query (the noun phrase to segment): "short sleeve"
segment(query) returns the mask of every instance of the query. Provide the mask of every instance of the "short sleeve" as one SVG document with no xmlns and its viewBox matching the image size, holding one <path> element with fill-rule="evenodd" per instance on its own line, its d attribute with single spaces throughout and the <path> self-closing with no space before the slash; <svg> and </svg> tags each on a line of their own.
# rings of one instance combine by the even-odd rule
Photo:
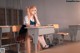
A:
<svg viewBox="0 0 80 53">
<path fill-rule="evenodd" d="M 28 18 L 28 16 L 25 16 L 23 20 L 23 24 L 25 25 L 29 23 Z"/>
</svg>

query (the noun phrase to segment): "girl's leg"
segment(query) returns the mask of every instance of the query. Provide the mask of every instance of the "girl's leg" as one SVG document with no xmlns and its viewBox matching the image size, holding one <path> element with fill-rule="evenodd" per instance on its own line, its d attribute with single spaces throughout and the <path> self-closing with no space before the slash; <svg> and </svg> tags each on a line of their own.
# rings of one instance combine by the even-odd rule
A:
<svg viewBox="0 0 80 53">
<path fill-rule="evenodd" d="M 31 45 L 30 40 L 30 36 L 26 36 L 25 41 L 25 47 L 26 51 L 24 52 L 28 53 L 31 53 Z"/>
<path fill-rule="evenodd" d="M 43 35 L 41 35 L 38 37 L 38 41 L 41 43 L 42 47 L 47 47 L 45 48 L 49 47 L 46 43 L 44 39 Z"/>
<path fill-rule="evenodd" d="M 42 50 L 39 40 L 38 43 L 37 47 L 39 51 Z"/>
</svg>

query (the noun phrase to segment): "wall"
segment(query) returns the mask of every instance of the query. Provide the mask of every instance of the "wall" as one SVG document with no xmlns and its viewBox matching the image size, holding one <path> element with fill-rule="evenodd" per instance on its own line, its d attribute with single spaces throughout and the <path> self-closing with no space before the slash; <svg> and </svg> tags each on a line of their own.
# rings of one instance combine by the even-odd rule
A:
<svg viewBox="0 0 80 53">
<path fill-rule="evenodd" d="M 43 25 L 56 23 L 60 24 L 60 27 L 63 28 L 68 28 L 68 25 L 75 24 L 80 24 L 80 20 L 79 22 L 80 18 L 80 14 L 79 16 L 80 12 L 80 8 L 79 10 L 80 6 L 80 2 L 66 2 L 66 0 L 0 0 L 0 7 L 16 8 L 22 8 L 24 11 L 24 17 L 25 15 L 25 7 L 31 5 L 36 5 L 38 8 L 38 14 L 41 24 Z"/>
</svg>

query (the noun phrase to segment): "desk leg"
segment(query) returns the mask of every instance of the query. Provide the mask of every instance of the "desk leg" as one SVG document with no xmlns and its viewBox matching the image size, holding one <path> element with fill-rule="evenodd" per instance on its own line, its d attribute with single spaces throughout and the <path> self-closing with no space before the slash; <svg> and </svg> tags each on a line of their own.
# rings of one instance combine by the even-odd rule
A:
<svg viewBox="0 0 80 53">
<path fill-rule="evenodd" d="M 0 49 L 1 47 L 1 43 L 2 45 L 1 41 L 2 33 L 2 29 L 0 27 Z"/>
<path fill-rule="evenodd" d="M 35 48 L 35 53 L 37 53 L 37 49 L 38 39 L 38 31 L 35 31 L 34 35 L 34 39 L 33 37 L 34 41 L 33 39 L 34 44 Z"/>
<path fill-rule="evenodd" d="M 37 45 L 35 43 L 35 53 L 37 53 Z"/>
</svg>

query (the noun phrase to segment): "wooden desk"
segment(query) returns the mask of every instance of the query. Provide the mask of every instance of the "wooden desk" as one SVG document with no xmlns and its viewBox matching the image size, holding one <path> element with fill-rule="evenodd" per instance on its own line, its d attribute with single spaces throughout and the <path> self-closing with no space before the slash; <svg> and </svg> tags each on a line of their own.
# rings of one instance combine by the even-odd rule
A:
<svg viewBox="0 0 80 53">
<path fill-rule="evenodd" d="M 11 26 L 0 26 L 0 49 L 2 44 L 1 42 L 2 34 L 3 33 L 10 32 L 10 30 Z"/>
<path fill-rule="evenodd" d="M 18 29 L 17 29 L 18 27 L 17 26 L 0 26 L 0 48 L 4 48 L 6 50 L 6 48 L 5 48 L 6 46 L 12 46 L 12 45 L 16 45 L 17 48 L 17 52 L 20 53 L 20 51 L 19 50 L 20 48 L 19 48 L 19 44 L 15 42 L 14 43 L 9 43 L 9 44 L 2 45 L 2 33 L 7 33 L 7 32 L 11 32 L 12 33 L 12 32 L 18 32 Z M 15 34 L 13 34 L 13 36 L 15 36 Z M 16 27 L 17 27 L 17 28 Z M 17 30 L 17 31 L 16 31 Z M 11 35 L 12 36 L 12 35 Z M 14 37 L 15 38 L 15 37 Z M 15 41 L 15 40 L 14 40 Z"/>
<path fill-rule="evenodd" d="M 39 27 L 27 27 L 28 29 L 28 33 L 32 36 L 34 45 L 35 45 L 35 53 L 37 53 L 37 49 L 38 37 L 40 35 L 49 34 L 53 34 L 55 32 L 53 26 L 43 26 Z"/>
<path fill-rule="evenodd" d="M 72 41 L 80 41 L 80 25 L 69 25 L 70 33 L 71 42 Z"/>
</svg>

